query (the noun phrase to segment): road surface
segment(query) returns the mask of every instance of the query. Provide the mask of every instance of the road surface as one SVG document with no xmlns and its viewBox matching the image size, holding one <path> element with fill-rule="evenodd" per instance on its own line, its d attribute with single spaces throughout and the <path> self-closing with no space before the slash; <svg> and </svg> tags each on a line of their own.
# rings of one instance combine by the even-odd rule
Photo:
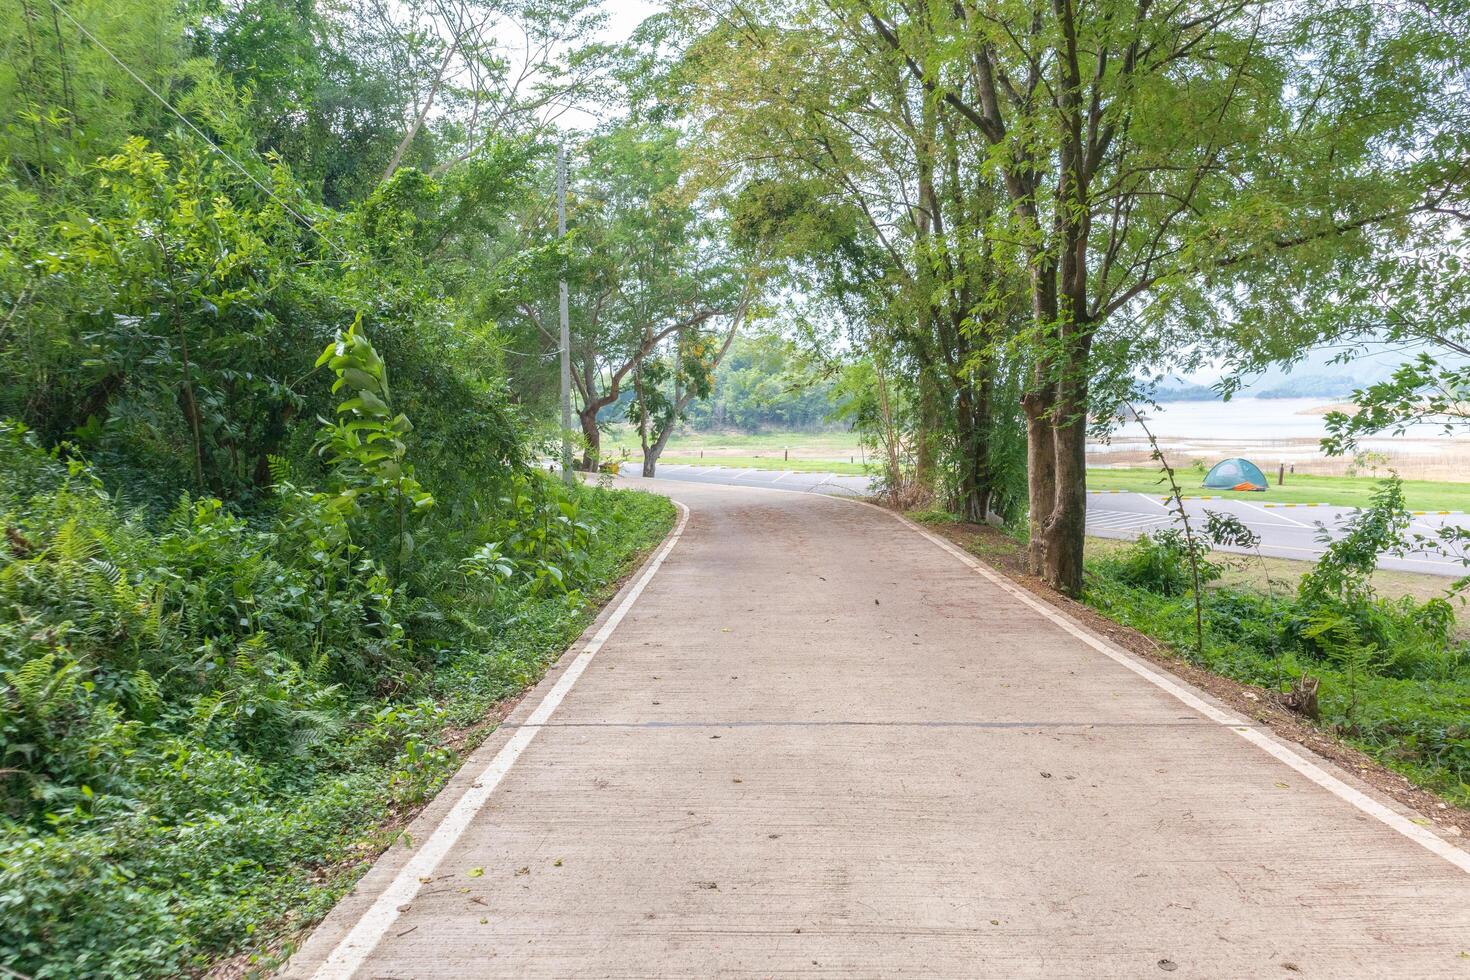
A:
<svg viewBox="0 0 1470 980">
<path fill-rule="evenodd" d="M 826 977 L 921 976 L 1464 977 L 1470 967 L 1470 855 L 1324 762 L 1239 719 L 1206 696 L 1119 651 L 926 532 L 868 505 L 826 496 L 669 482 L 654 484 L 688 506 L 687 522 L 454 779 L 286 966 L 288 977 Z"/>
<path fill-rule="evenodd" d="M 1337 533 L 1338 526 L 1354 512 L 1348 508 L 1313 505 L 1286 505 L 1252 501 L 1240 497 L 1186 498 L 1185 505 L 1192 519 L 1202 526 L 1205 509 L 1233 514 L 1262 538 L 1261 553 L 1268 556 L 1301 560 L 1316 560 L 1325 547 L 1318 539 L 1320 523 Z M 873 481 L 869 477 L 731 468 L 715 466 L 660 465 L 659 479 L 811 491 L 861 497 L 870 493 Z M 1087 534 L 1130 541 L 1142 534 L 1177 524 L 1177 516 L 1158 494 L 1089 492 Z M 1381 568 L 1458 577 L 1470 573 L 1470 566 L 1450 555 L 1416 552 L 1400 556 L 1384 555 L 1378 561 Z M 1470 525 L 1470 517 L 1462 513 L 1444 514 L 1430 512 L 1416 515 L 1410 533 L 1432 536 L 1445 524 Z M 1222 547 L 1221 551 L 1241 551 L 1235 548 Z"/>
</svg>

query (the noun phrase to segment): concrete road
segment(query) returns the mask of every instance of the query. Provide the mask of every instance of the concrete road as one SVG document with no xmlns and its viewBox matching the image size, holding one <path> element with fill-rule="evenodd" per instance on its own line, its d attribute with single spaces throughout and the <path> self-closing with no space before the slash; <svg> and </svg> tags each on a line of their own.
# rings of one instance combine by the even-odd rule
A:
<svg viewBox="0 0 1470 980">
<path fill-rule="evenodd" d="M 1470 854 L 1307 751 L 1283 744 L 1197 691 L 1120 651 L 927 532 L 867 505 L 820 495 L 668 482 L 653 484 L 689 506 L 688 522 L 455 778 L 287 965 L 288 977 L 1150 977 L 1462 977 L 1470 973 Z"/>
<path fill-rule="evenodd" d="M 1325 548 L 1318 538 L 1320 524 L 1339 537 L 1341 524 L 1353 513 L 1352 509 L 1328 506 L 1271 504 L 1238 497 L 1191 498 L 1185 502 L 1192 519 L 1203 523 L 1206 509 L 1231 513 L 1262 537 L 1261 553 L 1275 557 L 1315 561 Z M 872 480 L 867 477 L 743 469 L 713 466 L 660 465 L 658 479 L 803 490 L 850 496 L 864 496 L 872 492 Z M 1088 494 L 1087 533 L 1102 537 L 1133 540 L 1143 533 L 1178 524 L 1178 516 L 1161 502 L 1161 495 L 1101 491 Z M 1453 557 L 1427 552 L 1412 552 L 1402 556 L 1383 556 L 1378 563 L 1381 568 L 1458 577 L 1470 573 L 1470 566 Z M 1433 536 L 1443 524 L 1470 526 L 1470 517 L 1463 512 L 1447 514 L 1432 512 L 1416 515 L 1411 533 Z M 1223 551 L 1241 551 L 1227 546 Z"/>
</svg>

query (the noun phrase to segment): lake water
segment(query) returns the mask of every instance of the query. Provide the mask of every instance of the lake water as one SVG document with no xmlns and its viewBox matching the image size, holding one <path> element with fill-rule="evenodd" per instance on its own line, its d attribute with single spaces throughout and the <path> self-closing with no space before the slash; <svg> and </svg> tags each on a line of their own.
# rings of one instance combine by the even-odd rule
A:
<svg viewBox="0 0 1470 980">
<path fill-rule="evenodd" d="M 1321 455 L 1319 441 L 1326 435 L 1325 414 L 1333 402 L 1318 398 L 1267 399 L 1240 397 L 1228 401 L 1171 402 L 1143 412 L 1148 425 L 1165 451 L 1179 460 L 1193 456 L 1209 462 L 1235 454 L 1254 459 L 1266 466 L 1282 463 L 1324 473 L 1342 472 L 1350 460 L 1329 460 Z M 1397 469 L 1406 477 L 1470 480 L 1470 438 L 1462 426 L 1457 434 L 1446 436 L 1441 426 L 1418 426 L 1401 436 L 1386 434 L 1362 440 L 1362 449 L 1381 457 L 1380 464 Z M 1089 444 L 1089 458 L 1094 465 L 1138 465 L 1148 459 L 1149 446 L 1142 426 L 1135 421 L 1118 425 L 1108 442 L 1096 441 Z"/>
<path fill-rule="evenodd" d="M 1310 398 L 1270 399 L 1238 397 L 1229 401 L 1182 401 L 1162 404 L 1157 410 L 1144 409 L 1143 413 L 1151 430 L 1160 438 L 1219 439 L 1260 439 L 1283 440 L 1320 439 L 1327 434 L 1323 415 L 1329 403 Z M 1115 429 L 1115 436 L 1145 438 L 1143 428 L 1135 421 Z"/>
</svg>

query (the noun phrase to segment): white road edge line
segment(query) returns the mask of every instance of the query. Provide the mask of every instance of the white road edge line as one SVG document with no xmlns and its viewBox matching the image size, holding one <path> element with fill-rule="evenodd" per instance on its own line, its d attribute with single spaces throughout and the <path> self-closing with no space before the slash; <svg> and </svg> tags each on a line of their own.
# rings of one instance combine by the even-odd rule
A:
<svg viewBox="0 0 1470 980">
<path fill-rule="evenodd" d="M 413 901 L 421 887 L 421 878 L 429 877 L 482 809 L 497 786 L 576 683 L 596 653 L 615 630 L 682 535 L 689 516 L 688 506 L 673 500 L 680 513 L 676 526 L 608 619 L 582 649 L 520 728 L 512 735 L 369 908 L 313 974 L 314 980 L 342 980 L 352 977 L 399 917 L 399 909 Z"/>
<path fill-rule="evenodd" d="M 1303 528 L 1310 528 L 1314 525 L 1307 524 L 1296 520 L 1283 514 L 1276 514 L 1260 506 L 1250 502 L 1242 500 L 1235 500 L 1235 502 L 1254 509 L 1272 518 L 1277 518 L 1290 524 Z"/>
<path fill-rule="evenodd" d="M 860 501 L 854 501 L 878 509 L 929 540 L 1064 630 L 1213 721 L 1225 727 L 1336 796 L 1470 875 L 1470 853 L 1456 847 L 1348 784 L 1240 719 L 1214 707 L 1181 685 L 1153 670 L 1140 661 L 1094 636 L 1035 596 L 992 570 L 951 543 L 890 510 Z"/>
</svg>

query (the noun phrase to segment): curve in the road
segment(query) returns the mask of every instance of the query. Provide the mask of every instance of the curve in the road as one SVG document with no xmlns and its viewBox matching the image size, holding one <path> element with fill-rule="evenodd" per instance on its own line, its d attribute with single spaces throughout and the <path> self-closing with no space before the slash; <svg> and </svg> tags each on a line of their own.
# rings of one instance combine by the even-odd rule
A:
<svg viewBox="0 0 1470 980">
<path fill-rule="evenodd" d="M 691 513 L 679 544 L 619 599 L 579 644 L 487 741 L 410 830 L 410 846 L 392 848 L 287 966 L 288 976 L 315 976 L 351 935 L 374 940 L 330 976 L 804 975 L 1113 976 L 1156 972 L 1164 962 L 1194 975 L 1452 976 L 1464 973 L 1463 937 L 1470 933 L 1470 861 L 1465 852 L 1307 751 L 1283 744 L 1183 683 L 1135 660 L 943 541 L 873 508 L 814 495 L 668 483 Z M 480 801 L 441 845 L 435 836 L 471 793 Z M 513 766 L 492 765 L 519 738 Z M 361 924 L 385 906 L 393 913 L 363 932 Z M 554 715 L 539 708 L 560 688 Z M 390 893 L 407 872 L 412 889 Z"/>
</svg>

